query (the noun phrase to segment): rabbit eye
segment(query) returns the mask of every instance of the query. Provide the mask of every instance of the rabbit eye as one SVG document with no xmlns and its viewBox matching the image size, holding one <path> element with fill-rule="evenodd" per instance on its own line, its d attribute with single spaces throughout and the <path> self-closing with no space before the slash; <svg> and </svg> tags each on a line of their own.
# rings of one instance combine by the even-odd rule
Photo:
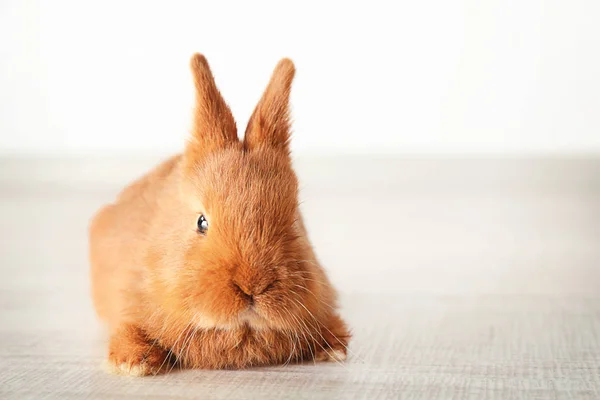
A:
<svg viewBox="0 0 600 400">
<path fill-rule="evenodd" d="M 208 222 L 204 216 L 205 215 L 200 215 L 199 219 L 198 217 L 197 226 L 198 232 L 202 234 L 206 234 L 208 229 Z"/>
</svg>

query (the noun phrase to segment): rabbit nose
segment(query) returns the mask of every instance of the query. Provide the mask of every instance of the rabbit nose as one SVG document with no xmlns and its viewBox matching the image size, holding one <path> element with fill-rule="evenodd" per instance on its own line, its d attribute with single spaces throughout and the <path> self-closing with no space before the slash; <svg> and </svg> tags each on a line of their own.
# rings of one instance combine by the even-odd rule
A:
<svg viewBox="0 0 600 400">
<path fill-rule="evenodd" d="M 273 286 L 273 281 L 262 282 L 253 284 L 244 284 L 237 280 L 233 280 L 232 282 L 237 291 L 250 301 L 254 303 L 254 297 L 263 293 Z"/>
<path fill-rule="evenodd" d="M 233 285 L 242 296 L 250 302 L 250 304 L 254 304 L 254 295 L 251 290 L 249 290 L 246 286 L 242 285 L 241 285 L 235 281 L 232 281 Z"/>
<path fill-rule="evenodd" d="M 264 267 L 258 267 L 251 265 L 248 263 L 240 263 L 236 268 L 234 272 L 230 278 L 232 286 L 234 286 L 234 290 L 238 291 L 241 295 L 251 301 L 255 300 L 254 298 L 268 290 L 273 284 L 277 277 L 274 272 Z"/>
</svg>

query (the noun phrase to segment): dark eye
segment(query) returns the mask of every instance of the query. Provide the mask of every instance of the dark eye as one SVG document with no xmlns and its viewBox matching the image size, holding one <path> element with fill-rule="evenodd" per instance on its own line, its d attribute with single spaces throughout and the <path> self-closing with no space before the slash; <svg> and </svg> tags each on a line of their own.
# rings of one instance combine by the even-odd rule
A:
<svg viewBox="0 0 600 400">
<path fill-rule="evenodd" d="M 205 215 L 200 215 L 199 219 L 198 217 L 197 226 L 198 232 L 202 234 L 206 234 L 208 229 L 208 222 L 204 216 Z"/>
</svg>

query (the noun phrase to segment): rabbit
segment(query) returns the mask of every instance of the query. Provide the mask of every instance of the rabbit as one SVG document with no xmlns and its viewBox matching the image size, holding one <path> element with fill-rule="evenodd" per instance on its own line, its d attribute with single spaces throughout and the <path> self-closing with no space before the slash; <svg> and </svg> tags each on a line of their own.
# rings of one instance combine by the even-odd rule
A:
<svg viewBox="0 0 600 400">
<path fill-rule="evenodd" d="M 182 153 L 167 160 L 124 189 L 113 203 L 101 208 L 91 220 L 89 231 L 91 292 L 96 313 L 109 329 L 107 367 L 116 374 L 139 376 L 169 372 L 174 368 L 237 369 L 310 360 L 339 362 L 346 359 L 350 332 L 338 311 L 336 292 L 316 257 L 306 231 L 298 205 L 298 183 L 290 157 L 290 122 L 289 99 L 295 68 L 291 60 L 283 59 L 278 63 L 266 88 L 248 123 L 243 140 L 238 139 L 235 121 L 215 83 L 209 64 L 203 55 L 195 53 L 190 62 L 195 87 L 196 101 L 191 135 Z"/>
</svg>

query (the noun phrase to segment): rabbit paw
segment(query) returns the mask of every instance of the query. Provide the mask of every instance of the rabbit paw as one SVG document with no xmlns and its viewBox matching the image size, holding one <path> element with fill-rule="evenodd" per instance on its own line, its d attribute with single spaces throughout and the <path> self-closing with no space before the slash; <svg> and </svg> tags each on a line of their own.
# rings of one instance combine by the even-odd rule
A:
<svg viewBox="0 0 600 400">
<path fill-rule="evenodd" d="M 345 361 L 347 357 L 346 350 L 344 349 L 323 349 L 325 350 L 320 350 L 315 353 L 315 361 L 329 361 L 336 362 Z"/>
<path fill-rule="evenodd" d="M 157 344 L 152 341 L 147 340 L 140 329 L 135 327 L 123 327 L 115 334 L 110 338 L 108 362 L 107 365 L 109 371 L 115 374 L 130 376 L 138 376 L 155 375 L 170 369 L 173 365 L 169 358 L 169 352 Z"/>
<path fill-rule="evenodd" d="M 347 357 L 348 343 L 351 336 L 344 322 L 337 315 L 333 315 L 329 321 L 329 327 L 325 329 L 321 332 L 321 337 L 324 339 L 325 343 L 315 354 L 315 361 L 331 361 L 336 362 L 345 361 Z"/>
</svg>

